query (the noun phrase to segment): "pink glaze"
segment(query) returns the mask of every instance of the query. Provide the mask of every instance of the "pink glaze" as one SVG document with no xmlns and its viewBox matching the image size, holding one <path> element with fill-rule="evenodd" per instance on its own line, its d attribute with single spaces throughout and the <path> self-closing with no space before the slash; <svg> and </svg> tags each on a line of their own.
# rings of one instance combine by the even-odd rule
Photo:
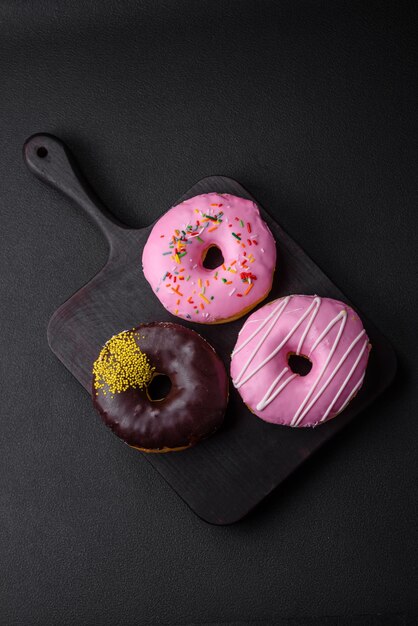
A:
<svg viewBox="0 0 418 626">
<path fill-rule="evenodd" d="M 172 208 L 155 223 L 144 249 L 142 258 L 144 275 L 164 307 L 173 315 L 200 323 L 211 323 L 225 321 L 242 315 L 266 297 L 271 287 L 276 260 L 275 242 L 268 227 L 261 217 L 257 206 L 254 202 L 228 194 L 208 193 L 191 198 Z M 225 263 L 214 270 L 206 269 L 202 264 L 206 250 L 215 244 L 220 249 Z"/>
<path fill-rule="evenodd" d="M 345 408 L 360 388 L 363 382 L 371 345 L 358 315 L 348 305 L 336 300 L 315 296 L 293 295 L 268 303 L 249 317 L 242 328 L 232 355 L 231 376 L 244 401 L 255 414 L 267 422 L 291 426 L 314 426 L 335 416 Z M 309 357 L 312 363 L 312 370 L 304 377 L 292 372 L 288 365 L 287 359 L 289 352 Z"/>
</svg>

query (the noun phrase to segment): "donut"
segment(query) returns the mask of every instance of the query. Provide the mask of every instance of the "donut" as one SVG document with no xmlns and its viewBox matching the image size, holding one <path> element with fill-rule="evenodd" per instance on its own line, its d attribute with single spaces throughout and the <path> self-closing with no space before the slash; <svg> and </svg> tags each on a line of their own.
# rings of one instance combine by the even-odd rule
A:
<svg viewBox="0 0 418 626">
<path fill-rule="evenodd" d="M 356 312 L 343 302 L 318 296 L 290 295 L 267 304 L 252 314 L 245 322 L 239 334 L 231 359 L 231 377 L 243 400 L 250 410 L 266 422 L 294 427 L 312 427 L 331 419 L 344 410 L 362 386 L 371 346 L 362 322 Z M 303 373 L 298 372 L 301 364 L 307 367 Z M 296 369 L 292 365 L 296 360 L 299 364 Z"/>
<path fill-rule="evenodd" d="M 145 452 L 166 452 L 188 448 L 217 430 L 222 423 L 228 399 L 228 379 L 225 367 L 213 348 L 195 331 L 170 322 L 154 322 L 143 324 L 115 335 L 105 344 L 93 366 L 92 389 L 93 404 L 105 424 L 119 437 L 131 446 Z M 151 390 L 158 377 L 164 377 L 170 388 L 162 398 L 153 396 Z"/>
<path fill-rule="evenodd" d="M 171 314 L 190 321 L 207 324 L 224 323 L 243 316 L 267 296 L 271 288 L 276 261 L 276 248 L 274 239 L 268 227 L 261 217 L 257 205 L 250 200 L 227 194 L 209 193 L 191 198 L 172 208 L 155 223 L 144 248 L 142 260 L 144 275 L 161 303 Z M 217 248 L 222 254 L 220 265 L 209 270 L 204 264 L 209 251 Z"/>
</svg>

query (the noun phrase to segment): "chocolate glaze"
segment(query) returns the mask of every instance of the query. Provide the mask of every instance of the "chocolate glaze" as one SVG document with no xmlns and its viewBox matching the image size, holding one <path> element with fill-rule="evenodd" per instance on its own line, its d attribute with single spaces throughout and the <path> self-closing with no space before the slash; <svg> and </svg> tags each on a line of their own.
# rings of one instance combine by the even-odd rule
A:
<svg viewBox="0 0 418 626">
<path fill-rule="evenodd" d="M 172 387 L 164 400 L 152 401 L 147 397 L 146 389 L 130 389 L 112 396 L 106 388 L 96 391 L 93 385 L 93 403 L 106 425 L 110 427 L 115 434 L 131 446 L 154 451 L 165 448 L 181 448 L 190 446 L 214 432 L 222 423 L 228 399 L 228 379 L 224 365 L 212 347 L 196 332 L 177 324 L 166 322 L 155 322 L 138 325 L 132 332 L 142 352 L 146 353 L 156 372 L 167 375 L 171 379 Z"/>
</svg>

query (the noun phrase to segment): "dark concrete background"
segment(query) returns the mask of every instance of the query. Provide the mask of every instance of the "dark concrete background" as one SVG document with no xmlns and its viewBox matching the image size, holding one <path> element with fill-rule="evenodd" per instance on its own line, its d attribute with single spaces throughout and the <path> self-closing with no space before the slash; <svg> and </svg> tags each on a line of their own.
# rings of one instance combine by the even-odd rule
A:
<svg viewBox="0 0 418 626">
<path fill-rule="evenodd" d="M 4 625 L 269 623 L 333 623 L 338 615 L 346 623 L 409 623 L 418 612 L 417 547 L 417 264 L 417 11 L 415 2 L 317 0 L 249 1 L 166 1 L 18 2 L 0 1 L 0 390 L 0 622 Z M 20 148 L 30 134 L 43 131 L 59 135 L 70 145 L 95 189 L 119 219 L 134 227 L 150 223 L 198 179 L 211 174 L 223 174 L 239 180 L 301 245 L 358 307 L 391 339 L 399 358 L 399 373 L 393 387 L 336 440 L 243 522 L 231 527 L 212 527 L 197 519 L 141 456 L 123 446 L 100 423 L 85 392 L 49 351 L 44 331 L 55 308 L 92 277 L 106 260 L 106 243 L 82 213 L 33 178 L 24 167 Z"/>
</svg>

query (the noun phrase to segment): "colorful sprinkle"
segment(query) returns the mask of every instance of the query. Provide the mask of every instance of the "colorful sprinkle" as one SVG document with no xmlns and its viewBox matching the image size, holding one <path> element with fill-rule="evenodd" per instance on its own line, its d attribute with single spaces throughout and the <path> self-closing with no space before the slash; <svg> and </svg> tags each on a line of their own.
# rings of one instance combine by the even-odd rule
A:
<svg viewBox="0 0 418 626">
<path fill-rule="evenodd" d="M 252 279 L 253 280 L 257 280 L 257 279 L 256 275 L 255 275 L 250 272 L 241 272 L 240 275 L 241 280 L 244 282 L 246 282 L 250 283 Z"/>
<path fill-rule="evenodd" d="M 209 304 L 210 302 L 210 301 L 203 293 L 199 293 L 199 295 L 205 302 Z"/>
</svg>

